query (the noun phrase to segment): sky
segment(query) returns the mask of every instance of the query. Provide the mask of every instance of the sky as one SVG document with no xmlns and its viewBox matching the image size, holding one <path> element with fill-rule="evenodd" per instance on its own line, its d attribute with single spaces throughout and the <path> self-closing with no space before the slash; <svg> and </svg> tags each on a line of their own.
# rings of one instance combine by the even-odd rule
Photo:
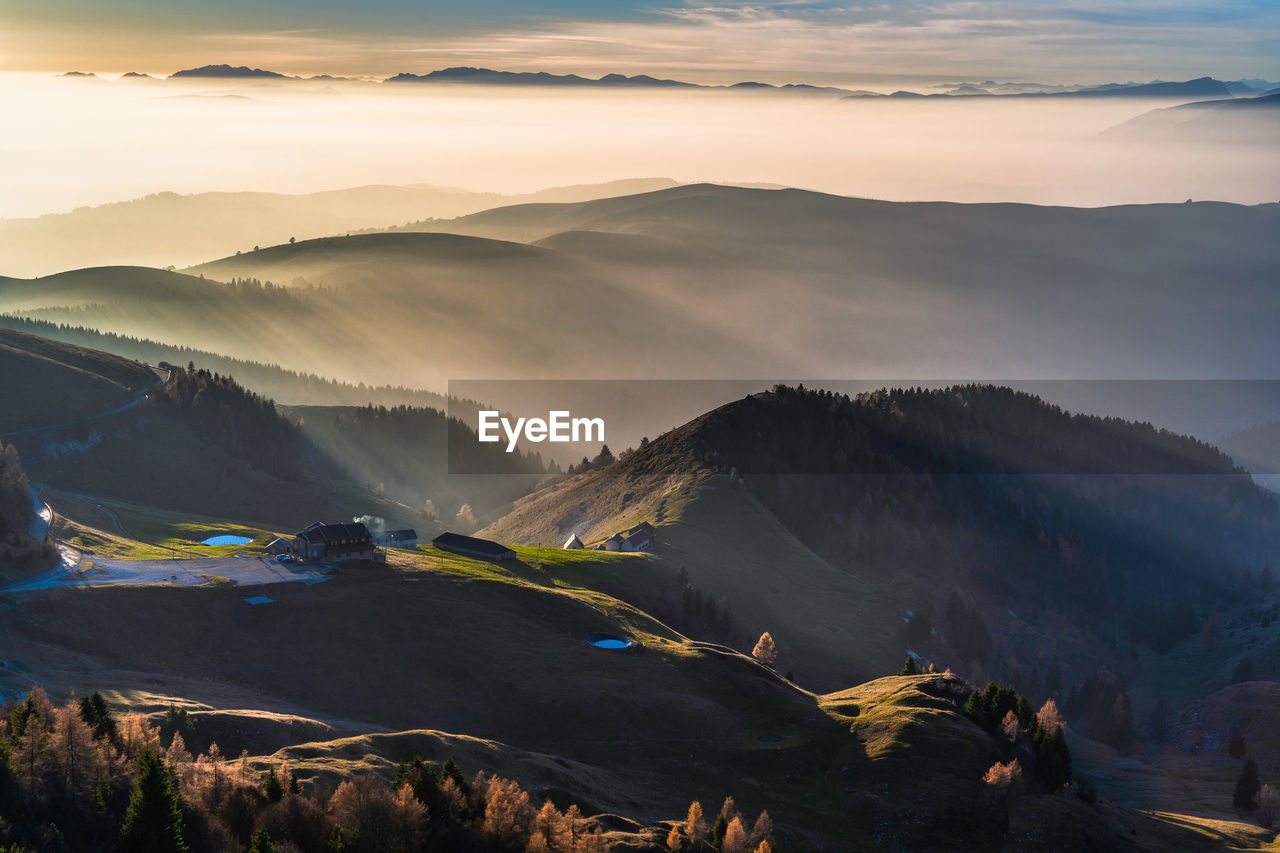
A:
<svg viewBox="0 0 1280 853">
<path fill-rule="evenodd" d="M 1096 83 L 1120 80 L 1280 77 L 1280 3 L 1275 0 L 1064 0 L 944 0 L 879 3 L 857 0 L 687 0 L 558 0 L 536 4 L 514 0 L 364 0 L 360 3 L 323 0 L 0 0 L 0 70 L 52 72 L 79 70 L 109 74 L 136 71 L 163 75 L 187 67 L 216 63 L 258 66 L 287 73 L 383 76 L 460 65 L 591 74 L 646 72 L 705 82 L 765 81 L 864 84 L 880 79 L 1023 79 L 1062 83 Z"/>
</svg>

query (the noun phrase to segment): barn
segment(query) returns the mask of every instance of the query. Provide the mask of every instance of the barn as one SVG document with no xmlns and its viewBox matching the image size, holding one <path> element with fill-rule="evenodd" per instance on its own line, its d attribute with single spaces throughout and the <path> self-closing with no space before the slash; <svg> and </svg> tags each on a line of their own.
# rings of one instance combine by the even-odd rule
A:
<svg viewBox="0 0 1280 853">
<path fill-rule="evenodd" d="M 515 552 L 507 547 L 492 541 L 449 532 L 445 532 L 438 536 L 432 541 L 432 545 L 440 549 L 461 555 L 494 562 L 517 558 Z"/>
<path fill-rule="evenodd" d="M 373 543 L 377 546 L 404 549 L 416 549 L 418 542 L 416 530 L 412 529 L 403 529 L 387 531 L 376 531 L 371 534 Z"/>
</svg>

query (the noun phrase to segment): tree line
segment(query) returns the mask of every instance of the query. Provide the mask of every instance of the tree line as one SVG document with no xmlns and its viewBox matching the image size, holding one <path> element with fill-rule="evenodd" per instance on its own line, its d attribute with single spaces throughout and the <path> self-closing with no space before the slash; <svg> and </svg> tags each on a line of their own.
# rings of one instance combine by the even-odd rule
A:
<svg viewBox="0 0 1280 853">
<path fill-rule="evenodd" d="M 369 773 L 350 773 L 335 784 L 316 781 L 303 785 L 285 760 L 258 770 L 245 753 L 231 761 L 213 743 L 194 756 L 183 733 L 195 734 L 189 719 L 173 708 L 160 728 L 138 713 L 116 718 L 98 692 L 56 706 L 39 686 L 7 704 L 0 720 L 0 849 L 5 853 L 127 851 L 178 853 L 246 849 L 253 853 L 414 853 L 432 851 L 531 853 L 604 853 L 612 848 L 602 826 L 572 802 L 562 808 L 549 800 L 539 804 L 516 781 L 481 771 L 467 778 L 452 758 L 433 764 L 416 755 L 401 762 L 390 781 Z M 771 850 L 772 823 L 765 812 L 749 828 L 729 799 L 712 829 L 701 818 L 701 806 L 667 836 L 676 849 L 748 853 Z"/>
<path fill-rule="evenodd" d="M 190 362 L 186 368 L 166 365 L 172 372 L 158 400 L 177 407 L 192 430 L 208 443 L 224 447 L 227 452 L 279 477 L 294 480 L 301 478 L 311 446 L 297 421 L 277 410 L 273 401 L 243 388 L 232 377 L 197 368 Z"/>
</svg>

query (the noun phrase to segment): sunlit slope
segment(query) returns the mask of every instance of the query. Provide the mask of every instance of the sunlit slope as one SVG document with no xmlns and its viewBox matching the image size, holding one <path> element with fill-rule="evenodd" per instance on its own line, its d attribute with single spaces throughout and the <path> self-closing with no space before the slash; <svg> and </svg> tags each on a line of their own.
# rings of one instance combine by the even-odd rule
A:
<svg viewBox="0 0 1280 853">
<path fill-rule="evenodd" d="M 502 204 L 536 200 L 568 202 L 657 189 L 673 185 L 673 181 L 655 178 L 549 189 L 516 197 L 424 185 L 402 186 L 375 185 L 297 195 L 260 192 L 158 193 L 137 199 L 33 218 L 0 220 L 0 273 L 13 276 L 44 275 L 73 268 L 114 264 L 182 266 L 267 245 L 347 233 L 357 229 L 382 228 L 433 218 L 451 218 Z"/>
<path fill-rule="evenodd" d="M 97 303 L 117 301 L 195 301 L 222 292 L 217 283 L 202 281 L 197 277 L 149 267 L 136 266 L 106 266 L 77 269 L 33 279 L 0 278 L 0 304 L 6 312 L 27 311 L 49 306 L 82 307 Z"/>
<path fill-rule="evenodd" d="M 29 477 L 53 490 L 121 501 L 148 507 L 293 527 L 318 518 L 346 518 L 366 512 L 411 521 L 415 511 L 392 505 L 329 465 L 322 453 L 311 453 L 304 436 L 266 401 L 255 398 L 229 380 L 221 380 L 220 390 L 178 383 L 181 370 L 168 373 L 114 355 L 8 330 L 0 330 L 0 365 L 6 374 L 0 418 L 7 440 L 18 448 Z"/>
<path fill-rule="evenodd" d="M 182 692 L 189 699 L 225 709 L 237 690 L 274 698 L 273 708 L 302 708 L 316 720 L 361 720 L 366 730 L 432 728 L 500 740 L 518 747 L 608 765 L 636 762 L 638 772 L 680 775 L 686 766 L 700 767 L 690 785 L 716 772 L 715 755 L 756 748 L 760 734 L 797 727 L 814 710 L 813 699 L 745 657 L 690 643 L 639 611 L 590 590 L 557 587 L 528 562 L 501 568 L 430 550 L 424 553 L 392 556 L 394 566 L 350 565 L 336 579 L 310 587 L 266 589 L 276 603 L 252 608 L 241 599 L 252 592 L 237 588 L 163 589 L 105 588 L 71 594 L 48 591 L 26 595 L 21 607 L 31 619 L 8 627 L 6 645 L 53 688 L 86 682 Z M 614 631 L 634 639 L 640 647 L 616 652 L 594 648 L 586 639 L 593 631 Z M 130 631 L 115 629 L 127 618 Z"/>
<path fill-rule="evenodd" d="M 791 533 L 737 481 L 694 465 L 686 471 L 649 469 L 639 460 L 577 477 L 517 501 L 511 513 L 483 531 L 498 540 L 538 544 L 551 556 L 574 533 L 590 545 L 644 520 L 657 525 L 656 543 L 650 553 L 620 556 L 616 570 L 567 575 L 573 582 L 592 587 L 686 624 L 694 636 L 730 637 L 685 612 L 680 581 L 682 568 L 692 588 L 731 615 L 733 640 L 747 652 L 762 632 L 770 631 L 779 647 L 779 670 L 792 673 L 797 682 L 816 691 L 856 683 L 897 668 L 905 656 L 904 615 L 910 600 L 904 585 L 853 570 L 839 569 L 815 555 Z"/>
<path fill-rule="evenodd" d="M 767 629 L 788 652 L 800 682 L 823 690 L 858 680 L 901 661 L 908 648 L 974 678 L 999 677 L 1035 693 L 1049 668 L 1059 666 L 1074 683 L 1096 671 L 1098 660 L 1136 680 L 1135 667 L 1109 635 L 1165 653 L 1200 624 L 1177 616 L 1207 596 L 1229 602 L 1236 584 L 1274 552 L 1278 507 L 1228 457 L 1207 445 L 1141 424 L 1072 415 L 1030 396 L 988 385 L 943 390 L 884 392 L 857 399 L 786 388 L 724 405 L 659 438 L 607 468 L 581 474 L 522 499 L 487 531 L 497 536 L 554 547 L 575 533 L 590 544 L 645 519 L 659 528 L 653 553 L 635 557 L 634 581 L 612 579 L 617 594 L 682 614 L 677 573 L 684 566 L 689 584 L 731 609 L 743 649 Z"/>
<path fill-rule="evenodd" d="M 603 270 L 580 263 L 573 255 L 523 244 L 443 234 L 396 233 L 364 235 L 281 246 L 196 267 L 190 271 L 224 279 L 247 276 L 319 288 L 314 292 L 289 291 L 305 302 L 304 325 L 287 325 L 273 331 L 271 341 L 254 341 L 230 332 L 240 348 L 269 348 L 281 363 L 296 364 L 306 352 L 307 363 L 344 378 L 443 387 L 447 379 L 483 375 L 561 378 L 582 374 L 645 376 L 658 352 L 665 351 L 706 362 L 718 353 L 757 348 L 757 343 L 739 340 L 695 312 L 669 311 L 666 302 L 626 281 L 625 269 Z M 663 320 L 632 332 L 635 320 L 662 312 Z M 315 338 L 316 328 L 338 331 L 338 337 Z M 674 370 L 674 358 L 662 358 L 667 370 Z"/>
<path fill-rule="evenodd" d="M 201 730 L 221 738 L 224 752 L 250 745 L 257 755 L 269 754 L 273 737 L 303 779 L 327 779 L 352 771 L 386 772 L 415 753 L 436 761 L 452 755 L 466 767 L 513 775 L 543 795 L 569 793 L 587 805 L 645 822 L 681 814 L 692 798 L 712 807 L 727 792 L 746 810 L 767 809 L 790 835 L 815 846 L 832 842 L 946 850 L 988 849 L 1003 838 L 1003 802 L 990 796 L 980 776 L 1000 755 L 997 742 L 959 713 L 963 685 L 951 677 L 887 678 L 822 698 L 797 689 L 748 658 L 711 645 L 690 642 L 635 608 L 554 576 L 561 571 L 606 571 L 629 560 L 615 555 L 547 555 L 523 549 L 517 561 L 499 567 L 427 549 L 393 556 L 391 566 L 350 565 L 334 580 L 306 588 L 264 591 L 274 603 L 249 607 L 249 589 L 110 589 L 26 594 L 17 604 L 25 618 L 5 626 L 6 648 L 54 692 L 72 685 L 108 685 L 112 700 L 152 712 L 169 700 L 193 703 Z M 1039 803 L 1025 829 L 1051 837 L 1118 838 L 1108 819 L 1062 795 Z M 593 631 L 617 632 L 639 642 L 637 650 L 606 651 L 585 642 Z M 300 745 L 309 733 L 323 739 Z"/>
<path fill-rule="evenodd" d="M 643 334 L 649 375 L 723 375 L 1008 375 L 1012 364 L 1028 376 L 1113 375 L 1117 363 L 1142 376 L 1246 375 L 1274 364 L 1257 308 L 1280 265 L 1271 235 L 1280 224 L 1280 205 L 1149 205 L 1094 209 L 935 203 L 890 203 L 805 192 L 696 185 L 575 205 L 516 205 L 422 228 L 502 240 L 539 241 L 579 283 L 573 292 L 536 283 L 536 263 L 520 273 L 548 307 L 503 301 L 502 268 L 488 267 L 484 284 L 469 284 L 472 304 L 505 329 L 508 310 L 527 318 L 526 328 L 507 344 L 516 358 L 519 345 L 552 325 L 573 327 L 575 334 L 544 354 L 562 375 L 582 375 L 582 358 L 559 360 L 561 353 L 579 355 L 578 342 L 608 325 L 624 348 L 602 347 L 586 362 L 594 375 L 637 375 L 632 338 Z M 208 269 L 264 275 L 276 266 L 275 255 L 258 255 Z M 482 335 L 477 353 L 482 372 L 495 370 Z M 327 278 L 333 286 L 352 281 L 335 264 Z M 394 260 L 386 268 L 385 281 L 404 274 Z"/>
<path fill-rule="evenodd" d="M 92 304 L 82 289 L 33 297 L 39 288 L 24 284 L 22 301 L 0 296 L 0 309 L 34 312 L 39 318 L 116 331 L 358 382 L 444 389 L 448 379 L 479 376 L 533 378 L 1046 377 L 1118 377 L 1163 378 L 1269 376 L 1280 351 L 1268 325 L 1280 260 L 1272 235 L 1280 228 L 1280 205 L 1242 206 L 1213 203 L 1087 208 L 880 202 L 792 190 L 767 190 L 698 185 L 579 204 L 513 207 L 423 227 L 440 232 L 356 235 L 273 246 L 192 268 L 209 279 L 252 278 L 285 287 L 212 290 L 212 282 L 189 278 L 190 307 L 161 295 L 124 304 Z"/>
</svg>

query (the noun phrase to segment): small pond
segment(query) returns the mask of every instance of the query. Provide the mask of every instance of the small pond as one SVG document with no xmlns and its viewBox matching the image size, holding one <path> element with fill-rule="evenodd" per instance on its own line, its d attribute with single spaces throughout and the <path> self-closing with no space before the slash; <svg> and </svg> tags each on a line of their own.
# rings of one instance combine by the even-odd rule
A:
<svg viewBox="0 0 1280 853">
<path fill-rule="evenodd" d="M 632 646 L 632 641 L 625 637 L 618 635 L 606 633 L 593 633 L 586 639 L 590 644 L 596 647 L 604 649 L 624 649 Z"/>
<path fill-rule="evenodd" d="M 253 538 L 235 535 L 224 534 L 211 537 L 202 541 L 200 544 L 214 546 L 227 545 L 244 545 L 251 542 Z"/>
</svg>

